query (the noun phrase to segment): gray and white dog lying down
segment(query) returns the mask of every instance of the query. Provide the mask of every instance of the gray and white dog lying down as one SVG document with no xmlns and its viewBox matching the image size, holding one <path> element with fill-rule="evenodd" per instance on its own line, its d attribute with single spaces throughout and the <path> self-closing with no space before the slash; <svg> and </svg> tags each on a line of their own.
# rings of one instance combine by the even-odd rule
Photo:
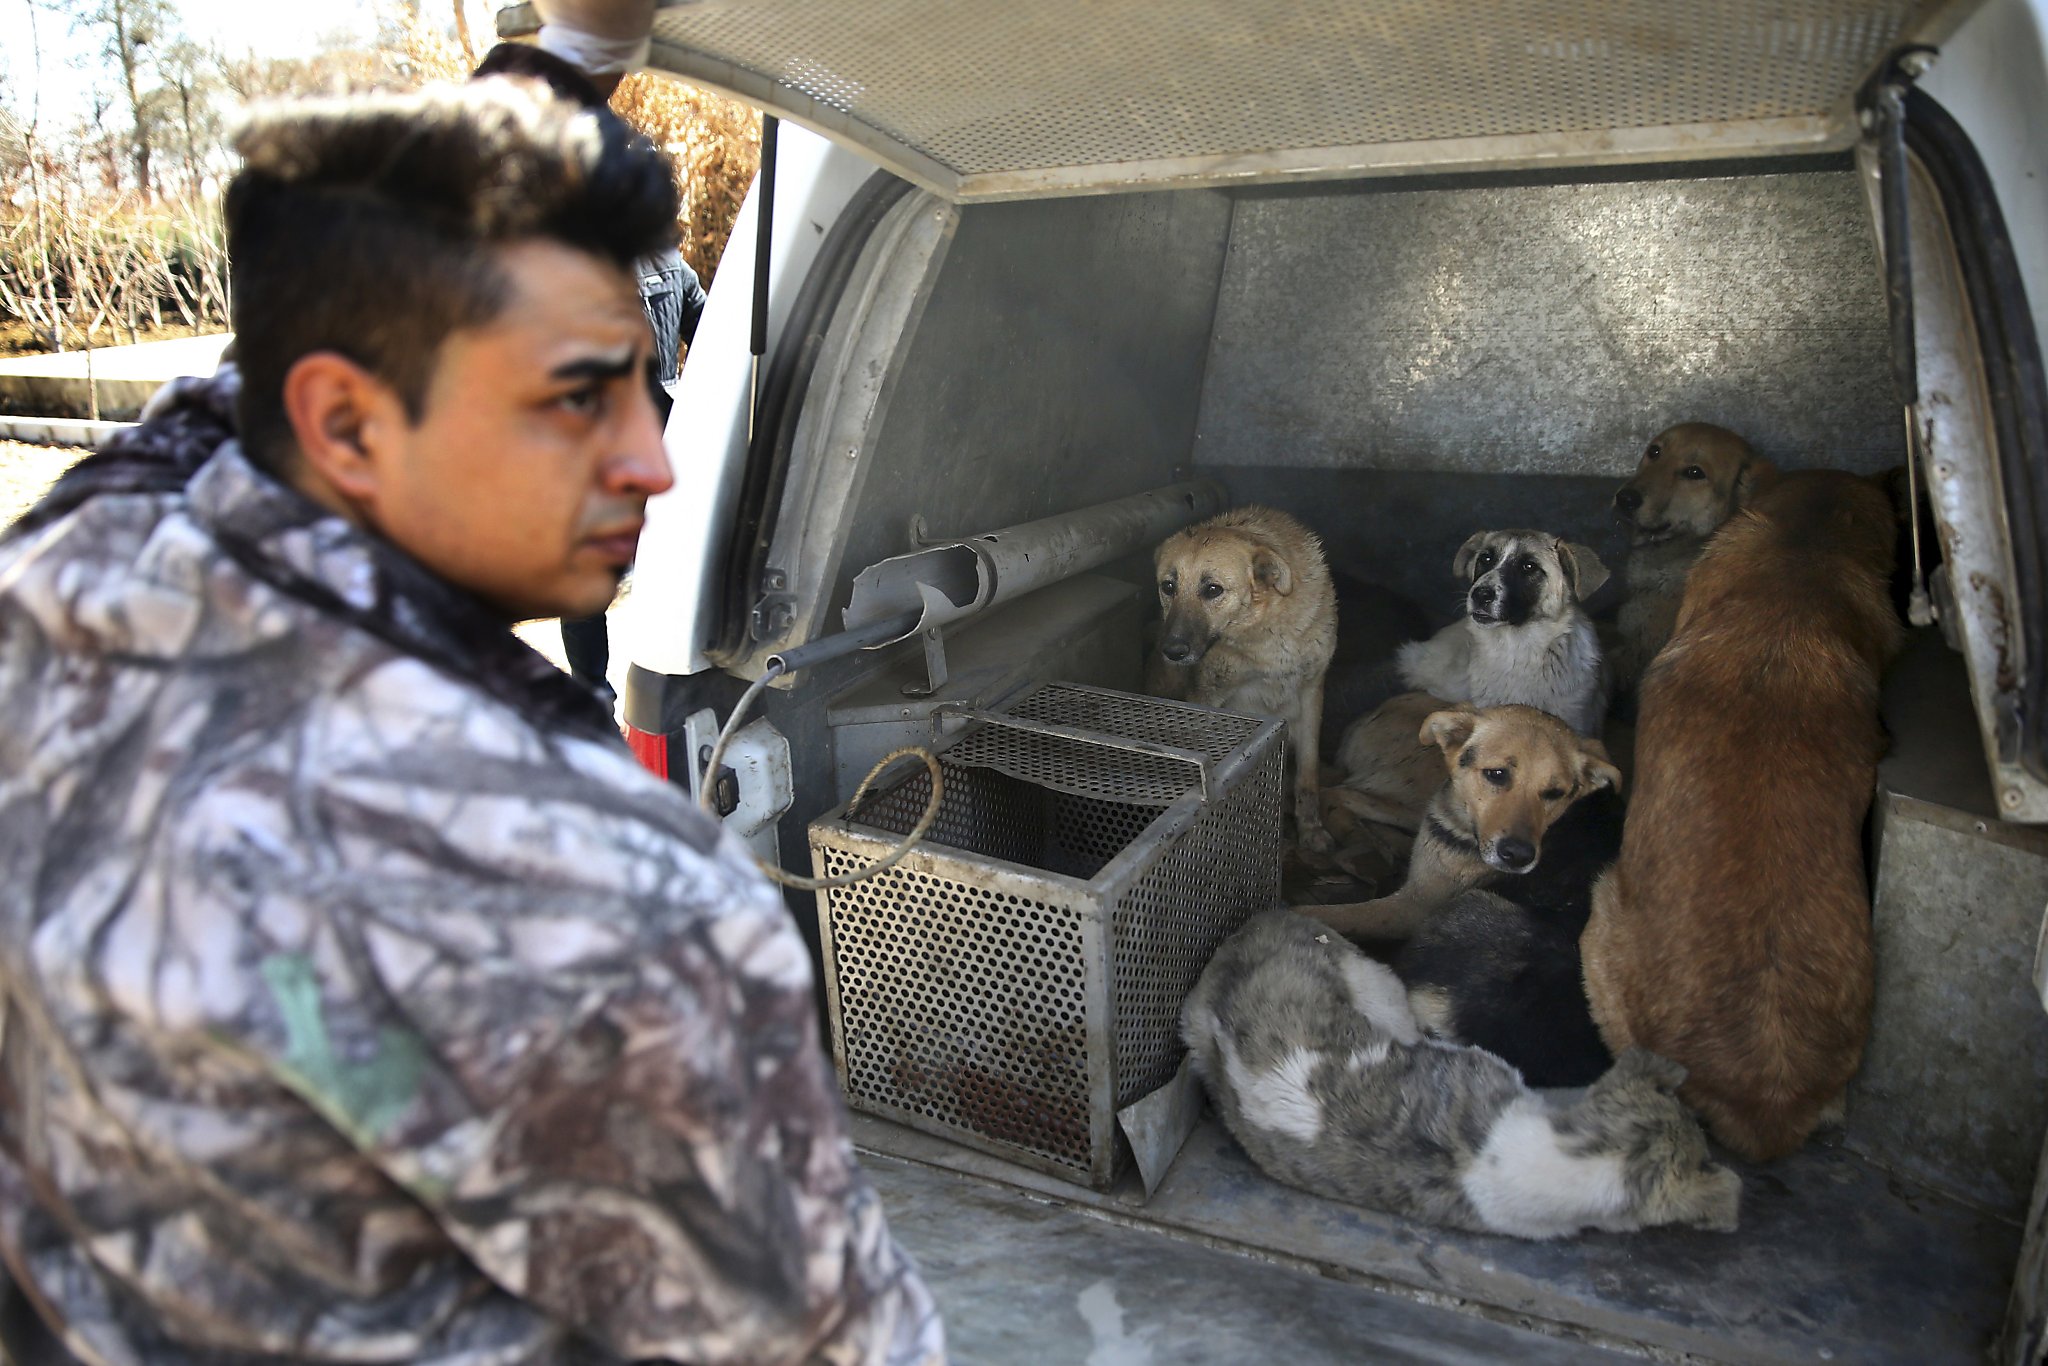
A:
<svg viewBox="0 0 2048 1366">
<path fill-rule="evenodd" d="M 1267 1174 L 1313 1193 L 1448 1226 L 1542 1240 L 1592 1228 L 1618 1232 L 1668 1223 L 1728 1231 L 1736 1225 L 1741 1183 L 1734 1172 L 1709 1162 L 1704 1135 L 1673 1094 L 1686 1075 L 1676 1063 L 1633 1049 L 1576 1100 L 1555 1109 L 1494 1054 L 1424 1038 L 1398 977 L 1323 925 L 1287 910 L 1259 914 L 1219 949 L 1184 1005 L 1181 1030 L 1213 1103 L 1233 1136 Z"/>
</svg>

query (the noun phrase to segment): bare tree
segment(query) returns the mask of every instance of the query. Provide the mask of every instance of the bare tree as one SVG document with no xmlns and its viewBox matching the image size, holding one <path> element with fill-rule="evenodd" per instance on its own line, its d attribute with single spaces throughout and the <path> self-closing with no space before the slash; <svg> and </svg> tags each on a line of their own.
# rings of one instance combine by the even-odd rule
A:
<svg viewBox="0 0 2048 1366">
<path fill-rule="evenodd" d="M 69 10 L 75 27 L 92 30 L 101 41 L 101 57 L 119 72 L 131 120 L 128 154 L 137 190 L 146 199 L 153 195 L 152 156 L 161 111 L 145 98 L 151 92 L 144 84 L 150 72 L 149 54 L 156 46 L 174 41 L 179 28 L 179 15 L 172 0 L 69 0 Z"/>
<path fill-rule="evenodd" d="M 160 84 L 150 98 L 157 126 L 164 130 L 166 149 L 175 149 L 182 164 L 185 194 L 197 193 L 201 188 L 209 156 L 221 145 L 221 120 L 215 98 L 221 87 L 220 66 L 213 52 L 188 38 L 181 37 L 159 47 L 153 62 Z"/>
<path fill-rule="evenodd" d="M 456 33 L 466 62 L 472 68 L 478 61 L 466 11 L 465 0 L 452 0 Z"/>
</svg>

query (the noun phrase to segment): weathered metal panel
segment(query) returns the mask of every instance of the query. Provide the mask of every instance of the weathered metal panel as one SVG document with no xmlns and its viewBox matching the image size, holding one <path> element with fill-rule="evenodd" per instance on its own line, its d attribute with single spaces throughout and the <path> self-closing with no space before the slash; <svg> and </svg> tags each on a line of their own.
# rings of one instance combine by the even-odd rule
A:
<svg viewBox="0 0 2048 1366">
<path fill-rule="evenodd" d="M 1877 999 L 1864 1065 L 1850 1092 L 1849 1132 L 1852 1145 L 1888 1166 L 2019 1219 L 2025 1212 L 2048 1122 L 2048 1020 L 2033 986 L 2032 963 L 2043 907 L 2048 904 L 2048 832 L 2004 827 L 1999 821 L 1882 792 L 1882 842 L 1873 918 L 1877 955 Z"/>
<path fill-rule="evenodd" d="M 1882 714 L 1893 743 L 1880 771 L 1875 823 L 1877 850 L 1873 920 L 1877 987 L 1870 1038 L 1861 1070 L 1850 1088 L 1847 1137 L 1851 1146 L 1899 1172 L 2017 1220 L 2025 1213 L 2048 1120 L 2048 1019 L 2034 985 L 2033 963 L 2044 905 L 2048 905 L 2048 831 L 2003 825 L 1980 759 L 1966 669 L 1933 630 L 1916 631 L 1887 676 Z"/>
<path fill-rule="evenodd" d="M 1764 148 L 1844 146 L 1855 136 L 1850 97 L 1880 59 L 1901 42 L 1938 42 L 1974 5 L 1925 0 L 1646 0 L 1622 6 L 1571 0 L 1500 0 L 1486 5 L 1382 6 L 1262 0 L 1175 0 L 1175 4 L 1045 0 L 991 6 L 946 0 L 863 0 L 857 4 L 754 0 L 745 3 L 664 3 L 656 19 L 653 61 L 691 81 L 723 89 L 864 150 L 909 179 L 956 198 L 1082 194 L 1135 186 L 1270 180 L 1458 165 L 1536 165 L 1740 154 Z M 523 26 L 511 13 L 500 31 Z"/>
<path fill-rule="evenodd" d="M 1732 427 L 1780 464 L 1874 470 L 1902 460 L 1902 432 L 1888 386 L 1886 312 L 1868 213 L 1853 172 L 1820 170 L 1726 178 L 1242 196 L 1236 207 L 1199 423 L 1198 464 L 1625 477 L 1651 435 L 1670 423 L 1699 419 Z"/>
<path fill-rule="evenodd" d="M 1212 1242 L 1349 1277 L 1487 1308 L 1507 1320 L 1541 1320 L 1691 1360 L 1776 1366 L 1949 1366 L 1978 1366 L 2002 1312 L 2007 1274 L 2019 1242 L 2019 1229 L 1837 1147 L 1815 1146 L 1766 1167 L 1738 1166 L 1745 1180 L 1740 1231 L 1732 1235 L 1678 1227 L 1537 1242 L 1438 1228 L 1302 1192 L 1263 1175 L 1212 1116 L 1199 1124 L 1161 1186 L 1139 1212 L 1134 1188 L 1100 1195 L 903 1128 L 856 1115 L 852 1125 L 856 1146 L 1026 1189 L 1059 1204 L 1086 1207 L 1115 1221 L 1141 1218 L 1165 1238 Z M 1356 1362 L 1399 1359 L 1357 1343 L 1324 1356 L 1275 1353 L 1247 1360 Z M 1160 1360 L 1239 1360 L 1227 1354 Z"/>
</svg>

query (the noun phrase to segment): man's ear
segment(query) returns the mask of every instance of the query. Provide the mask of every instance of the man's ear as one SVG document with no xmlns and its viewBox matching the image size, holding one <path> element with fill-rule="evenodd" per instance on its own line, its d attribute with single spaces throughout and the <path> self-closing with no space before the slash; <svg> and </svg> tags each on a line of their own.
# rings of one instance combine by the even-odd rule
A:
<svg viewBox="0 0 2048 1366">
<path fill-rule="evenodd" d="M 1483 531 L 1472 534 L 1463 544 L 1454 557 L 1453 570 L 1455 578 L 1470 579 L 1472 565 L 1480 551 L 1489 533 Z"/>
<path fill-rule="evenodd" d="M 1610 572 L 1591 548 L 1558 539 L 1555 543 L 1556 552 L 1575 599 L 1582 602 L 1590 598 L 1610 578 Z"/>
<path fill-rule="evenodd" d="M 321 488 L 332 491 L 354 508 L 373 502 L 378 492 L 380 466 L 377 457 L 405 422 L 404 403 L 389 386 L 354 361 L 334 351 L 320 351 L 304 355 L 288 369 L 283 382 L 283 404 L 297 448 L 299 465 L 318 487 L 304 491 L 317 496 Z"/>
<path fill-rule="evenodd" d="M 1453 708 L 1430 714 L 1424 721 L 1418 736 L 1418 743 L 1424 745 L 1436 744 L 1449 756 L 1469 741 L 1476 728 L 1479 714 L 1468 708 Z"/>
<path fill-rule="evenodd" d="M 1776 480 L 1778 473 L 1774 463 L 1756 456 L 1744 464 L 1738 472 L 1734 490 L 1736 509 L 1746 507 L 1755 496 L 1768 488 Z"/>
<path fill-rule="evenodd" d="M 1260 545 L 1254 549 L 1252 557 L 1252 569 L 1254 580 L 1282 596 L 1290 595 L 1294 586 L 1292 571 L 1285 558 L 1268 546 Z"/>
</svg>

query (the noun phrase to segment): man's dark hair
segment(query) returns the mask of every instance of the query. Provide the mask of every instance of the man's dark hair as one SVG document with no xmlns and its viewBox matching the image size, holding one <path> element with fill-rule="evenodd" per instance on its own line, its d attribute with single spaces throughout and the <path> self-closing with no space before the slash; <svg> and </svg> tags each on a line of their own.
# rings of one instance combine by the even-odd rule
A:
<svg viewBox="0 0 2048 1366">
<path fill-rule="evenodd" d="M 490 248 L 535 238 L 557 241 L 628 269 L 634 259 L 673 243 L 678 200 L 667 158 L 616 120 L 579 107 L 533 81 L 497 79 L 400 96 L 388 95 L 277 105 L 253 117 L 236 139 L 245 164 L 228 188 L 225 207 L 233 293 L 233 324 L 243 380 L 238 417 L 245 448 L 254 461 L 276 472 L 294 446 L 282 399 L 285 375 L 302 356 L 324 349 L 345 355 L 395 388 L 415 421 L 420 417 L 438 349 L 452 331 L 489 322 L 508 302 L 509 283 Z"/>
</svg>

